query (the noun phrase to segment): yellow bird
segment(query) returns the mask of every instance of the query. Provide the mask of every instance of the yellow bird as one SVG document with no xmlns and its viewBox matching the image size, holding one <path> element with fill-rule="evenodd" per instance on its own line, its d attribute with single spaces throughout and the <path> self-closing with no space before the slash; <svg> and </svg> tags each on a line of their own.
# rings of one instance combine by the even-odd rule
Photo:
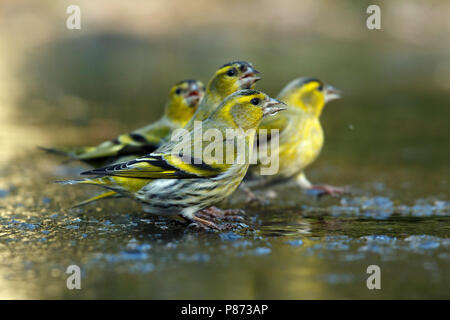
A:
<svg viewBox="0 0 450 320">
<path fill-rule="evenodd" d="M 194 129 L 194 121 L 203 121 L 213 112 L 226 97 L 235 92 L 242 89 L 248 89 L 254 86 L 255 82 L 261 79 L 258 75 L 259 73 L 249 62 L 243 61 L 235 61 L 223 65 L 215 72 L 208 82 L 206 87 L 205 94 L 197 110 L 189 122 L 185 125 L 184 129 L 190 131 Z M 91 198 L 85 201 L 79 203 L 75 206 L 81 206 L 102 199 L 122 197 L 114 191 L 110 191 Z M 175 142 L 170 142 L 170 137 L 167 137 L 165 140 L 169 141 L 157 149 L 158 152 L 164 152 L 174 147 Z M 122 157 L 120 162 L 131 160 L 130 157 Z"/>
<path fill-rule="evenodd" d="M 304 170 L 318 158 L 324 143 L 324 133 L 320 121 L 320 117 L 325 104 L 340 97 L 340 92 L 332 86 L 325 84 L 320 79 L 302 77 L 291 81 L 279 94 L 277 98 L 287 104 L 287 110 L 272 117 L 265 119 L 259 127 L 258 135 L 262 129 L 267 130 L 268 138 L 266 144 L 269 158 L 275 153 L 278 155 L 279 167 L 277 174 L 264 176 L 263 180 L 255 183 L 260 186 L 277 183 L 289 179 L 294 178 L 297 184 L 303 189 L 313 189 L 320 190 L 319 196 L 327 194 L 332 196 L 336 196 L 346 192 L 346 189 L 327 185 L 313 185 L 306 177 Z M 270 133 L 272 129 L 279 129 L 279 144 L 275 150 L 271 150 Z M 259 155 L 259 165 L 251 168 L 251 173 L 254 175 L 259 173 L 263 163 L 270 160 L 263 155 Z M 262 140 L 258 141 L 260 148 L 263 144 Z M 247 186 L 252 186 L 251 178 Z"/>
<path fill-rule="evenodd" d="M 203 121 L 216 109 L 223 100 L 231 94 L 239 90 L 253 88 L 255 82 L 262 79 L 256 75 L 260 73 L 252 66 L 252 64 L 246 61 L 234 61 L 221 66 L 210 79 L 206 87 L 206 91 L 203 99 L 194 115 L 185 127 L 185 129 L 189 130 L 193 129 L 194 121 Z"/>
<path fill-rule="evenodd" d="M 202 151 L 199 158 L 195 158 L 194 144 L 199 143 L 196 130 L 186 131 L 188 138 L 163 152 L 155 152 L 129 162 L 116 164 L 102 168 L 90 170 L 82 173 L 84 175 L 94 175 L 92 179 L 66 181 L 65 184 L 87 184 L 100 186 L 113 191 L 137 201 L 142 205 L 145 212 L 160 215 L 180 215 L 188 220 L 210 228 L 219 228 L 213 222 L 197 217 L 196 213 L 221 201 L 227 197 L 238 187 L 246 173 L 249 166 L 256 129 L 264 117 L 278 112 L 284 109 L 280 101 L 271 98 L 261 92 L 254 90 L 243 90 L 234 93 L 226 98 L 208 118 L 202 121 L 202 132 L 212 129 L 221 137 L 214 141 L 215 145 L 222 148 L 222 154 L 227 156 L 217 158 Z M 235 140 L 231 152 L 228 148 L 230 129 L 234 129 Z M 206 148 L 209 144 L 201 135 L 200 144 Z M 240 138 L 244 148 L 239 148 L 238 142 Z M 227 161 L 230 153 L 233 161 Z M 188 150 L 180 154 L 179 150 Z"/>
<path fill-rule="evenodd" d="M 157 121 L 144 127 L 127 134 L 123 134 L 112 140 L 104 142 L 96 146 L 84 147 L 52 148 L 42 148 L 50 152 L 64 155 L 74 159 L 83 161 L 95 166 L 99 166 L 120 160 L 123 156 L 127 155 L 135 158 L 139 156 L 155 150 L 164 142 L 166 137 L 170 136 L 171 132 L 176 129 L 185 126 L 195 112 L 204 94 L 205 89 L 202 82 L 194 80 L 185 80 L 176 84 L 171 88 L 168 101 L 165 106 L 164 115 Z"/>
</svg>

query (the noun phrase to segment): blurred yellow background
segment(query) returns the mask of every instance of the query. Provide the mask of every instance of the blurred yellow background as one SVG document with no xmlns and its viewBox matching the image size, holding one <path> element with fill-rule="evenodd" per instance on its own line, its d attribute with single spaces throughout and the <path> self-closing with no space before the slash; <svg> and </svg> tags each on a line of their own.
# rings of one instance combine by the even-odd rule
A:
<svg viewBox="0 0 450 320">
<path fill-rule="evenodd" d="M 57 1 L 3 0 L 0 4 L 0 126 L 0 146 L 8 156 L 2 159 L 13 158 L 37 145 L 58 145 L 96 143 L 159 118 L 170 85 L 182 79 L 191 78 L 206 81 L 218 66 L 233 60 L 250 60 L 263 74 L 263 80 L 258 83 L 258 88 L 274 96 L 288 82 L 297 76 L 315 76 L 343 90 L 344 98 L 327 106 L 323 116 L 327 142 L 321 160 L 360 163 L 362 159 L 384 165 L 395 163 L 418 165 L 445 166 L 448 160 L 450 73 L 450 3 L 446 1 L 301 1 L 293 0 L 271 1 L 102 1 Z M 381 9 L 381 30 L 368 30 L 366 26 L 368 4 L 378 4 Z M 75 4 L 81 7 L 81 30 L 66 29 L 67 6 Z"/>
</svg>

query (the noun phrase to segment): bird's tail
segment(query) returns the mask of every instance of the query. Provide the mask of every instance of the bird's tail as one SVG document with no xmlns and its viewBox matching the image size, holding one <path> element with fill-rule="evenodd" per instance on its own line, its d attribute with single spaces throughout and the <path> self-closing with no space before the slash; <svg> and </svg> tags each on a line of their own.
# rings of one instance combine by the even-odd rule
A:
<svg viewBox="0 0 450 320">
<path fill-rule="evenodd" d="M 55 183 L 69 185 L 81 184 L 96 185 L 100 186 L 107 187 L 111 184 L 109 177 L 97 177 L 99 178 L 95 178 L 77 179 L 71 180 L 55 181 Z"/>
<path fill-rule="evenodd" d="M 109 191 L 90 198 L 81 202 L 78 203 L 71 207 L 74 208 L 75 208 L 83 206 L 89 204 L 98 200 L 100 200 L 112 198 L 117 198 L 121 197 L 121 195 L 114 191 Z"/>
<path fill-rule="evenodd" d="M 71 147 L 53 148 L 43 147 L 39 146 L 38 148 L 48 153 L 65 156 L 75 160 L 78 160 L 80 156 L 88 152 L 93 148 L 91 147 Z"/>
<path fill-rule="evenodd" d="M 100 186 L 110 190 L 99 195 L 93 197 L 74 205 L 72 208 L 83 206 L 98 200 L 101 200 L 111 198 L 118 198 L 124 196 L 115 190 L 111 190 L 112 189 L 112 185 L 110 177 L 97 177 L 97 178 L 88 179 L 90 178 L 74 180 L 56 181 L 56 183 L 68 185 L 84 184 Z"/>
</svg>

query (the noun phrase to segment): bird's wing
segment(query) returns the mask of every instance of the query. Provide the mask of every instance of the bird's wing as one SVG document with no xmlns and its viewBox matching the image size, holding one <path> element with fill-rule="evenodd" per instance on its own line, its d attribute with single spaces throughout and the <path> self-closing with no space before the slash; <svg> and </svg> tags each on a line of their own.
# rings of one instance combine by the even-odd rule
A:
<svg viewBox="0 0 450 320">
<path fill-rule="evenodd" d="M 135 133 L 131 133 L 129 134 L 124 134 L 111 141 L 107 141 L 97 146 L 98 147 L 91 148 L 86 152 L 77 155 L 77 159 L 82 160 L 86 160 L 99 158 L 112 157 L 123 155 L 137 153 L 135 154 L 143 153 L 147 153 L 152 151 L 156 149 L 157 145 L 153 143 L 148 141 L 145 137 L 139 134 Z"/>
<path fill-rule="evenodd" d="M 101 158 L 115 157 L 125 155 L 133 155 L 131 154 L 142 155 L 155 151 L 162 141 L 176 126 L 171 122 L 163 118 L 158 121 L 129 133 L 120 135 L 115 140 L 107 141 L 95 147 L 88 149 L 83 153 L 77 154 L 77 159 L 82 160 L 87 160 Z"/>
<path fill-rule="evenodd" d="M 147 156 L 123 163 L 116 164 L 97 169 L 86 171 L 81 173 L 82 175 L 113 176 L 129 178 L 152 179 L 171 179 L 194 178 L 212 178 L 222 173 L 224 167 L 214 167 L 207 164 L 200 160 L 189 157 L 182 157 L 178 155 L 170 154 L 158 154 L 154 153 Z"/>
<path fill-rule="evenodd" d="M 85 153 L 93 151 L 96 147 L 49 147 L 37 147 L 40 149 L 46 152 L 55 154 L 60 155 L 66 156 L 74 160 L 78 160 L 78 156 Z"/>
</svg>

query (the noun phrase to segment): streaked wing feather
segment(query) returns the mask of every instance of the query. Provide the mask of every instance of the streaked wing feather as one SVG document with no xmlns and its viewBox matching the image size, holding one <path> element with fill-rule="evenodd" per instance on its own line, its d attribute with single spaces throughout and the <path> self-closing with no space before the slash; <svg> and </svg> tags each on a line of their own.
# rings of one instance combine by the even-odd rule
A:
<svg viewBox="0 0 450 320">
<path fill-rule="evenodd" d="M 220 168 L 210 166 L 200 161 L 193 161 L 196 159 L 190 158 L 184 159 L 177 155 L 167 154 L 150 154 L 150 155 L 127 162 L 112 165 L 97 169 L 87 171 L 80 173 L 83 175 L 110 176 L 114 176 L 131 178 L 152 179 L 170 179 L 193 178 L 210 178 L 218 175 L 222 172 Z"/>
</svg>

